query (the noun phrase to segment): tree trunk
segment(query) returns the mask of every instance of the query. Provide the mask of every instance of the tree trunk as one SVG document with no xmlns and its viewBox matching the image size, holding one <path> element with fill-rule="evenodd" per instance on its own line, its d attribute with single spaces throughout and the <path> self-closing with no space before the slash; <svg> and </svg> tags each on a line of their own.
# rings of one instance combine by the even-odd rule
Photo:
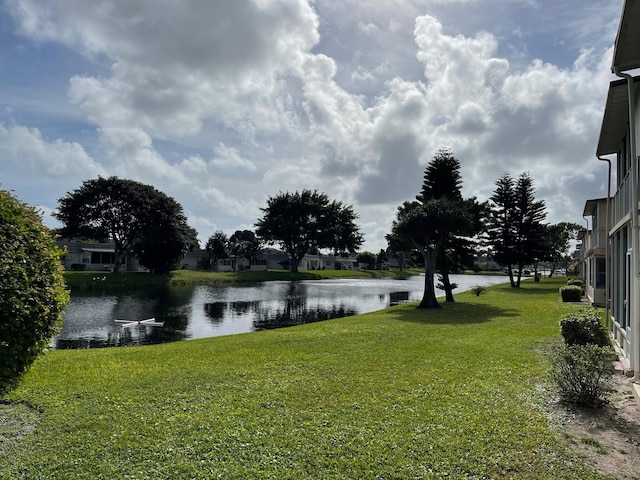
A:
<svg viewBox="0 0 640 480">
<path fill-rule="evenodd" d="M 513 270 L 511 264 L 509 264 L 508 267 L 508 273 L 510 281 L 510 284 L 511 288 L 517 288 L 514 279 L 513 274 Z"/>
<path fill-rule="evenodd" d="M 301 258 L 297 258 L 294 254 L 290 254 L 291 258 L 291 267 L 290 271 L 293 273 L 297 273 L 298 271 L 299 264 L 301 260 Z"/>
<path fill-rule="evenodd" d="M 115 265 L 114 263 L 113 273 L 116 274 L 120 273 L 120 269 L 122 254 L 122 249 L 116 245 L 114 255 L 114 259 Z"/>
<path fill-rule="evenodd" d="M 417 307 L 419 309 L 436 309 L 441 307 L 437 300 L 435 293 L 435 284 L 434 279 L 435 273 L 436 261 L 442 242 L 438 242 L 433 251 L 423 250 L 423 255 L 425 266 L 425 283 L 423 297 L 420 303 Z"/>
<path fill-rule="evenodd" d="M 442 283 L 444 287 L 445 295 L 445 301 L 450 303 L 455 302 L 453 294 L 453 287 L 450 281 L 448 272 L 444 271 L 443 271 L 441 275 L 442 275 Z"/>
</svg>

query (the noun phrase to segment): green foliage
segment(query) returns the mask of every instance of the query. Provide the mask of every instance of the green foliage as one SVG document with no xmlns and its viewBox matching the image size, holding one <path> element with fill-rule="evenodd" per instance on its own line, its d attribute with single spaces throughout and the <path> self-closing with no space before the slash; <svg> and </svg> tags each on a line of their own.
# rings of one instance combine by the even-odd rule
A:
<svg viewBox="0 0 640 480">
<path fill-rule="evenodd" d="M 296 273 L 300 261 L 309 250 L 328 248 L 338 252 L 355 252 L 362 243 L 363 239 L 355 222 L 358 217 L 352 207 L 330 199 L 326 194 L 308 190 L 302 192 L 282 193 L 268 199 L 266 208 L 261 209 L 265 215 L 256 222 L 256 233 L 259 238 L 269 244 L 278 243 L 291 257 L 291 271 Z"/>
<path fill-rule="evenodd" d="M 546 216 L 546 209 L 544 201 L 536 201 L 533 180 L 527 172 L 521 174 L 515 181 L 509 173 L 505 173 L 495 182 L 496 188 L 490 199 L 490 213 L 487 226 L 489 234 L 489 240 L 494 252 L 494 259 L 498 264 L 508 267 L 512 287 L 519 288 L 524 266 L 542 257 L 545 250 L 545 238 L 546 226 L 543 222 Z M 511 266 L 516 265 L 517 271 L 517 279 L 513 278 Z"/>
<path fill-rule="evenodd" d="M 585 281 L 579 278 L 569 278 L 567 281 L 567 285 L 570 286 L 576 286 L 580 287 L 581 291 L 581 295 L 584 296 L 585 292 Z"/>
<path fill-rule="evenodd" d="M 557 265 L 564 264 L 566 269 L 567 264 L 570 259 L 569 250 L 570 244 L 570 240 L 576 240 L 579 232 L 583 230 L 583 227 L 575 223 L 563 222 L 546 226 L 546 232 L 544 238 L 544 248 L 541 259 L 552 263 L 551 270 L 551 276 L 556 269 Z"/>
<path fill-rule="evenodd" d="M 594 344 L 600 346 L 610 346 L 609 336 L 601 321 L 600 315 L 597 309 L 593 308 L 588 308 L 569 313 L 563 316 L 560 321 L 561 334 L 566 345 L 579 345 Z"/>
<path fill-rule="evenodd" d="M 589 308 L 570 312 L 561 317 L 560 324 L 561 334 L 565 342 L 553 352 L 551 358 L 552 368 L 552 375 L 559 388 L 561 396 L 568 402 L 579 406 L 600 407 L 607 403 L 607 397 L 610 391 L 610 382 L 613 371 L 613 362 L 616 357 L 610 343 L 609 337 L 606 330 L 602 324 L 600 316 L 595 308 Z M 578 285 L 564 288 L 579 289 Z"/>
<path fill-rule="evenodd" d="M 610 346 L 601 346 L 590 344 L 561 345 L 551 356 L 552 376 L 558 386 L 562 398 L 569 403 L 585 407 L 601 407 L 608 403 L 608 396 L 611 391 L 610 384 L 613 372 L 613 362 L 615 358 L 615 354 Z"/>
<path fill-rule="evenodd" d="M 53 336 L 60 328 L 64 309 L 69 299 L 64 283 L 60 258 L 62 252 L 58 249 L 35 209 L 21 202 L 7 191 L 0 191 L 0 320 L 0 395 L 4 394 L 16 385 L 21 377 L 38 356 L 44 352 Z"/>
<path fill-rule="evenodd" d="M 574 285 L 565 285 L 559 289 L 561 296 L 563 302 L 580 302 L 583 294 L 583 290 L 581 287 Z"/>
<path fill-rule="evenodd" d="M 479 285 L 475 285 L 469 290 L 477 296 L 481 296 L 480 295 L 485 293 L 486 291 L 486 287 Z"/>
<path fill-rule="evenodd" d="M 260 251 L 260 242 L 255 233 L 249 230 L 237 230 L 230 236 L 228 243 L 228 251 L 233 255 L 247 259 L 250 262 L 253 257 Z"/>
<path fill-rule="evenodd" d="M 394 251 L 418 252 L 422 257 L 425 270 L 425 286 L 423 298 L 417 308 L 440 308 L 436 297 L 434 276 L 438 268 L 442 277 L 442 284 L 445 289 L 447 301 L 453 302 L 452 290 L 456 287 L 449 281 L 449 273 L 463 263 L 468 263 L 465 259 L 471 256 L 468 252 L 472 247 L 460 237 L 471 237 L 477 233 L 478 217 L 481 210 L 475 199 L 463 200 L 461 190 L 460 162 L 454 156 L 447 149 L 438 151 L 426 167 L 421 191 L 414 202 L 405 202 L 398 208 L 397 216 L 392 225 L 392 231 L 387 240 Z"/>
<path fill-rule="evenodd" d="M 116 261 L 114 272 L 119 272 L 121 255 L 132 249 L 142 265 L 146 267 L 153 273 L 168 273 L 189 250 L 197 246 L 197 232 L 188 226 L 182 208 L 175 200 L 151 186 L 130 180 L 114 177 L 100 178 L 85 181 L 80 187 L 59 200 L 58 211 L 53 215 L 64 224 L 59 234 L 69 237 L 83 237 L 99 240 L 110 239 L 114 241 Z"/>
<path fill-rule="evenodd" d="M 365 251 L 366 252 L 361 252 L 356 256 L 356 260 L 360 263 L 366 264 L 368 269 L 373 269 L 375 268 L 376 260 L 377 258 L 375 254 L 371 252 Z"/>
</svg>

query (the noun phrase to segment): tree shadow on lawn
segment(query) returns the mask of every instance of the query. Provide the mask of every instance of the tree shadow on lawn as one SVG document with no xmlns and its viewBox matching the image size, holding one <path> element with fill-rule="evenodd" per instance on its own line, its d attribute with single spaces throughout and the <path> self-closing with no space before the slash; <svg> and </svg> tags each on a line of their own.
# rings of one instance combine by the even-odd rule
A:
<svg viewBox="0 0 640 480">
<path fill-rule="evenodd" d="M 508 309 L 491 305 L 479 303 L 466 303 L 462 302 L 446 303 L 443 302 L 440 309 L 418 309 L 413 305 L 404 305 L 387 310 L 387 314 L 394 320 L 416 323 L 429 324 L 444 324 L 465 325 L 489 322 L 499 317 L 516 317 L 520 315 L 520 312 L 514 309 Z"/>
</svg>

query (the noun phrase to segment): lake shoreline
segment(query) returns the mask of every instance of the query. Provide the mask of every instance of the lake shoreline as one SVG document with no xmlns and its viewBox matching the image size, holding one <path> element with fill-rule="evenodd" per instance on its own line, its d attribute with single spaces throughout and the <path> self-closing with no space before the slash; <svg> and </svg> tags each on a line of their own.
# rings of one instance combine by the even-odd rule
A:
<svg viewBox="0 0 640 480">
<path fill-rule="evenodd" d="M 221 286 L 239 284 L 247 284 L 271 281 L 317 280 L 343 278 L 348 279 L 367 278 L 371 279 L 388 278 L 406 279 L 423 273 L 423 269 L 407 269 L 402 271 L 394 269 L 392 270 L 370 270 L 360 271 L 338 270 L 316 270 L 293 272 L 282 270 L 227 272 L 220 272 L 188 270 L 175 270 L 168 274 L 158 275 L 152 275 L 146 272 L 124 272 L 116 274 L 109 272 L 88 272 L 64 271 L 64 277 L 70 291 L 85 290 L 116 291 L 165 286 L 206 285 Z M 479 272 L 483 275 L 496 275 L 505 276 L 502 272 Z M 468 271 L 463 274 L 475 275 L 475 272 Z"/>
</svg>

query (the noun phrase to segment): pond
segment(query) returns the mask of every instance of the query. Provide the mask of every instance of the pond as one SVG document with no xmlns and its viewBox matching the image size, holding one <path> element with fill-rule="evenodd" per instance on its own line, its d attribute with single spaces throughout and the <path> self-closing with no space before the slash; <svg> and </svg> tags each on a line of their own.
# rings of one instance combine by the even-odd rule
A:
<svg viewBox="0 0 640 480">
<path fill-rule="evenodd" d="M 420 301 L 425 277 L 417 276 L 405 280 L 393 279 L 344 279 L 305 281 L 273 281 L 245 286 L 229 286 L 219 287 L 205 286 L 171 287 L 130 292 L 107 293 L 96 291 L 72 294 L 71 303 L 67 308 L 61 333 L 52 343 L 53 348 L 62 349 L 151 344 L 249 332 L 297 325 L 374 311 L 403 302 Z M 460 286 L 453 293 L 468 290 L 475 285 L 487 286 L 508 281 L 505 276 L 452 275 L 452 281 Z M 164 326 L 154 326 L 139 324 L 124 326 L 115 320 L 141 321 L 152 317 Z"/>
</svg>

